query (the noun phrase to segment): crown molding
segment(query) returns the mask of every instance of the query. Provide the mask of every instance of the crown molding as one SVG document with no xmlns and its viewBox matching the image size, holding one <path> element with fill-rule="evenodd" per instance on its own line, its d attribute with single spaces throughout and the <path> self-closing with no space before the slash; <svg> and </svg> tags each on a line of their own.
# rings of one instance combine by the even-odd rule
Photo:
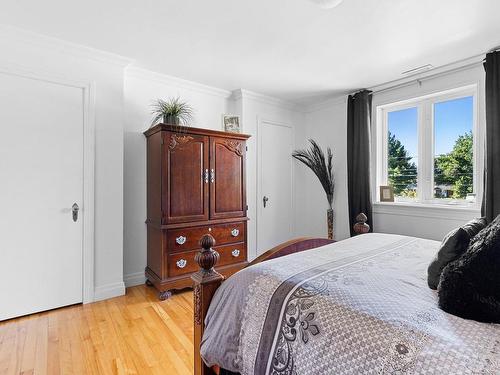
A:
<svg viewBox="0 0 500 375">
<path fill-rule="evenodd" d="M 319 111 L 327 109 L 337 105 L 346 104 L 347 102 L 347 93 L 342 95 L 338 95 L 331 97 L 325 98 L 320 101 L 311 103 L 304 106 L 304 113 L 310 113 Z"/>
<path fill-rule="evenodd" d="M 455 73 L 474 68 L 481 65 L 485 56 L 483 53 L 475 56 L 437 67 L 425 72 L 418 73 L 370 87 L 369 90 L 374 92 L 374 94 L 378 94 L 411 85 L 416 82 L 428 80 Z M 349 93 L 344 94 L 331 97 L 321 101 L 308 104 L 304 106 L 304 112 L 308 113 L 326 109 L 332 106 L 346 103 Z"/>
<path fill-rule="evenodd" d="M 303 112 L 303 106 L 302 104 L 287 100 L 259 93 L 244 89 L 237 89 L 232 92 L 231 99 L 238 100 L 243 98 L 252 100 L 271 105 L 285 109 L 294 111 L 299 112 Z"/>
<path fill-rule="evenodd" d="M 478 55 L 440 66 L 424 72 L 418 73 L 377 85 L 369 88 L 375 94 L 410 85 L 416 82 L 432 79 L 470 69 L 481 65 L 485 57 L 485 54 Z"/>
<path fill-rule="evenodd" d="M 207 94 L 229 99 L 232 95 L 231 91 L 218 88 L 172 76 L 157 72 L 152 71 L 132 65 L 126 68 L 125 72 L 125 76 L 167 85 Z"/>
<path fill-rule="evenodd" d="M 133 60 L 122 56 L 85 46 L 60 39 L 29 31 L 8 25 L 0 25 L 0 40 L 5 40 L 10 43 L 21 44 L 38 47 L 51 51 L 67 54 L 100 62 L 116 65 L 122 67 L 128 66 Z"/>
</svg>

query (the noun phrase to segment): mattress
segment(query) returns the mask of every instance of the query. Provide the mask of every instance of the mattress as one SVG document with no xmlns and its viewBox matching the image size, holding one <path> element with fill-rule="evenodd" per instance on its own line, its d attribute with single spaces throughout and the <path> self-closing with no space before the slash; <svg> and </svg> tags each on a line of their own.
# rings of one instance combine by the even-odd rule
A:
<svg viewBox="0 0 500 375">
<path fill-rule="evenodd" d="M 500 374 L 500 325 L 481 323 L 457 317 L 444 312 L 438 308 L 436 292 L 427 287 L 425 270 L 439 248 L 439 242 L 411 237 L 385 234 L 366 234 L 318 248 L 263 262 L 240 271 L 224 282 L 215 294 L 207 314 L 200 352 L 207 365 L 218 365 L 224 369 L 242 374 L 272 375 L 319 374 Z"/>
</svg>

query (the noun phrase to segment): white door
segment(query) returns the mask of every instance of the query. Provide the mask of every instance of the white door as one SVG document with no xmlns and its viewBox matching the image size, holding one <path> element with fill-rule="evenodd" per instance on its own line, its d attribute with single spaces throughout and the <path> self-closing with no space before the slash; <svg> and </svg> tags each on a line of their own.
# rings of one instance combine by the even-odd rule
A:
<svg viewBox="0 0 500 375">
<path fill-rule="evenodd" d="M 82 302 L 82 223 L 83 163 L 83 90 L 77 88 L 19 76 L 0 74 L 0 320 L 6 319 L 77 303 Z M 80 205 L 77 222 L 73 221 L 72 204 Z"/>
<path fill-rule="evenodd" d="M 258 209 L 257 251 L 259 255 L 277 245 L 291 239 L 293 222 L 292 191 L 293 186 L 292 173 L 292 147 L 293 143 L 292 128 L 284 124 L 265 121 L 261 121 L 259 125 L 259 189 L 257 205 Z"/>
</svg>

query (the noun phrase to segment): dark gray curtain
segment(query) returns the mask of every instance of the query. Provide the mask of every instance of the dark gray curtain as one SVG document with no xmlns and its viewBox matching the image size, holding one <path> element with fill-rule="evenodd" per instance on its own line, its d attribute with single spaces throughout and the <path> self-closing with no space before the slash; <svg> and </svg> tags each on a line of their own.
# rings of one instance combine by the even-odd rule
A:
<svg viewBox="0 0 500 375">
<path fill-rule="evenodd" d="M 360 213 L 364 213 L 368 218 L 367 222 L 370 226 L 370 231 L 373 231 L 372 212 L 372 207 L 370 183 L 370 138 L 372 97 L 370 91 L 364 90 L 353 95 L 349 95 L 348 99 L 347 128 L 347 154 L 348 176 L 348 194 L 349 216 L 351 236 L 355 235 L 353 227 L 356 222 L 356 216 Z"/>
<path fill-rule="evenodd" d="M 484 63 L 486 74 L 485 90 L 486 108 L 486 148 L 485 157 L 484 192 L 482 204 L 482 214 L 490 223 L 500 212 L 500 52 L 491 52 L 486 55 L 486 59 Z"/>
</svg>

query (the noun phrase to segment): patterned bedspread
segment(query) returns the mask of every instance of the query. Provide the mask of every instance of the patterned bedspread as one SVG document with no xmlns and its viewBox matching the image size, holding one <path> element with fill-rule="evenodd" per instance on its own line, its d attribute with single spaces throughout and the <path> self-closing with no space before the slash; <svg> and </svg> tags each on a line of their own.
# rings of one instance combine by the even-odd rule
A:
<svg viewBox="0 0 500 375">
<path fill-rule="evenodd" d="M 438 309 L 436 292 L 429 289 L 426 283 L 426 269 L 439 246 L 439 242 L 403 236 L 376 234 L 367 234 L 316 249 L 264 262 L 241 271 L 228 279 L 218 290 L 209 309 L 201 349 L 202 356 L 208 365 L 217 364 L 228 370 L 245 374 L 301 375 L 306 374 L 500 374 L 500 325 L 486 324 L 458 318 Z"/>
</svg>

